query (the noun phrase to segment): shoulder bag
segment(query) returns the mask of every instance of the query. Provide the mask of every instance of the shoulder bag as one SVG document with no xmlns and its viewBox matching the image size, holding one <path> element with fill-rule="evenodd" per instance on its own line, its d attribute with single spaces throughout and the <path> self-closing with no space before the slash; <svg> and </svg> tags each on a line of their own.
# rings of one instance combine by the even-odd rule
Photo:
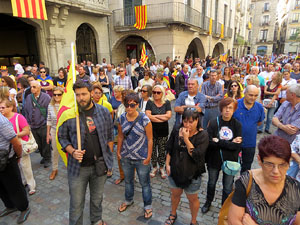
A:
<svg viewBox="0 0 300 225">
<path fill-rule="evenodd" d="M 96 175 L 99 177 L 103 176 L 107 174 L 107 167 L 103 157 L 97 157 L 97 156 L 94 144 L 90 133 L 88 128 L 86 118 L 84 112 L 81 112 L 80 115 L 81 119 L 82 118 L 85 128 L 85 134 L 86 132 L 88 142 L 91 143 L 94 155 L 95 165 Z"/>
<path fill-rule="evenodd" d="M 0 172 L 4 171 L 6 167 L 9 162 L 9 155 L 11 151 L 12 145 L 11 147 L 11 143 L 9 146 L 9 150 L 8 151 L 5 149 L 0 149 Z"/>
<path fill-rule="evenodd" d="M 36 105 L 38 109 L 39 109 L 41 113 L 44 118 L 47 118 L 47 109 L 41 106 L 37 101 L 33 94 L 31 94 L 32 98 L 32 100 Z"/>
<path fill-rule="evenodd" d="M 23 153 L 25 155 L 27 155 L 37 150 L 38 148 L 38 146 L 34 137 L 32 134 L 31 130 L 30 133 L 28 136 L 29 136 L 29 140 L 27 141 L 22 140 L 22 138 L 19 138 L 20 141 L 22 145 Z M 18 120 L 19 114 L 18 116 L 17 114 L 15 123 L 17 130 L 17 134 L 19 134 L 20 133 Z"/>
<path fill-rule="evenodd" d="M 221 166 L 222 171 L 228 175 L 235 176 L 239 171 L 241 167 L 240 162 L 240 157 L 238 157 L 238 162 L 226 160 L 225 162 L 223 159 L 223 153 L 221 149 L 220 148 L 220 153 L 222 161 L 222 168 Z M 219 135 L 219 130 L 220 132 L 219 123 L 219 117 L 217 117 L 218 133 L 218 137 Z"/>
<path fill-rule="evenodd" d="M 219 213 L 218 225 L 228 225 L 228 217 L 229 209 L 232 203 L 232 199 L 234 194 L 234 189 L 227 198 L 224 203 Z M 251 189 L 253 178 L 253 176 L 251 170 L 249 170 L 249 180 L 246 192 L 246 196 L 247 198 L 249 194 Z"/>
<path fill-rule="evenodd" d="M 141 114 L 139 113 L 138 117 L 134 120 L 131 126 L 128 131 L 124 134 L 123 133 L 124 139 L 126 139 L 135 125 L 141 117 Z"/>
</svg>

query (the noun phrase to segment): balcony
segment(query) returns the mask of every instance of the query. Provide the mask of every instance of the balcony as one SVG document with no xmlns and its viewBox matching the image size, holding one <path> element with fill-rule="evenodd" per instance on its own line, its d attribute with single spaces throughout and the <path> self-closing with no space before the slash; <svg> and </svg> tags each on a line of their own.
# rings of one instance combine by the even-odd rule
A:
<svg viewBox="0 0 300 225">
<path fill-rule="evenodd" d="M 181 24 L 194 27 L 199 28 L 204 31 L 208 31 L 209 27 L 209 17 L 203 16 L 200 12 L 189 6 L 183 3 L 177 2 L 167 2 L 169 3 L 153 4 L 147 5 L 147 25 L 146 29 L 166 27 L 169 24 Z M 133 26 L 135 23 L 135 12 L 133 6 L 132 8 L 118 9 L 113 11 L 113 23 L 115 31 L 120 32 L 124 31 L 135 30 Z"/>
<path fill-rule="evenodd" d="M 264 7 L 262 10 L 263 14 L 265 12 L 269 12 L 270 11 L 269 7 L 267 8 Z"/>
<path fill-rule="evenodd" d="M 260 25 L 261 26 L 269 26 L 270 25 L 270 21 L 263 21 L 265 22 L 261 22 Z"/>
<path fill-rule="evenodd" d="M 299 20 L 293 20 L 293 18 L 290 22 L 290 24 L 295 24 L 299 23 Z"/>
</svg>

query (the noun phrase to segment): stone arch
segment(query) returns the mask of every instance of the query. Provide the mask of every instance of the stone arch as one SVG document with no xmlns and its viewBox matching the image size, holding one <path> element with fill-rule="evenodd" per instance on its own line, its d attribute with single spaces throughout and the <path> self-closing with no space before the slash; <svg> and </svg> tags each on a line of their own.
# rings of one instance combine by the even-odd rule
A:
<svg viewBox="0 0 300 225">
<path fill-rule="evenodd" d="M 128 57 L 129 58 L 137 58 L 139 61 L 141 52 L 143 42 L 145 43 L 148 56 L 148 62 L 150 63 L 156 60 L 156 54 L 154 49 L 152 46 L 151 42 L 141 35 L 132 34 L 127 35 L 129 34 L 123 36 L 113 43 L 112 48 L 112 54 L 113 58 L 111 62 L 118 63 Z"/>
<path fill-rule="evenodd" d="M 77 28 L 76 33 L 76 45 L 77 59 L 78 63 L 82 62 L 84 60 L 89 60 L 96 64 L 98 63 L 97 42 L 97 33 L 93 26 L 92 26 L 88 23 L 83 23 Z"/>
<path fill-rule="evenodd" d="M 186 53 L 186 57 L 191 57 L 196 58 L 205 59 L 205 52 L 204 47 L 201 40 L 198 38 L 194 38 L 189 45 Z"/>
<path fill-rule="evenodd" d="M 224 46 L 223 44 L 219 42 L 219 43 L 216 44 L 213 50 L 212 57 L 214 58 L 218 56 L 219 56 L 219 55 L 224 53 Z"/>
</svg>

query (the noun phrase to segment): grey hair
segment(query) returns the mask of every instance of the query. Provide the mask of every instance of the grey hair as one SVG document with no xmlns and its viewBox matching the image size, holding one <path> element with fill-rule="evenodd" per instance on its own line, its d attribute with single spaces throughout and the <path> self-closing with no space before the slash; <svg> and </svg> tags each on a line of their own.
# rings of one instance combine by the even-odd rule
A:
<svg viewBox="0 0 300 225">
<path fill-rule="evenodd" d="M 199 84 L 197 79 L 193 78 L 189 78 L 188 81 L 196 81 L 197 83 L 198 84 Z"/>
<path fill-rule="evenodd" d="M 39 88 L 41 85 L 41 83 L 39 81 L 35 80 L 30 82 L 32 84 L 33 83 L 37 85 Z"/>
<path fill-rule="evenodd" d="M 252 65 L 251 70 L 253 69 L 257 69 L 259 72 L 259 67 L 257 66 L 253 66 Z"/>
<path fill-rule="evenodd" d="M 300 84 L 293 84 L 288 87 L 289 92 L 293 93 L 297 96 L 295 97 L 299 97 L 300 99 Z"/>
<path fill-rule="evenodd" d="M 248 85 L 245 90 L 245 94 L 248 93 L 251 89 L 255 89 L 258 90 L 258 88 L 254 85 Z"/>
</svg>

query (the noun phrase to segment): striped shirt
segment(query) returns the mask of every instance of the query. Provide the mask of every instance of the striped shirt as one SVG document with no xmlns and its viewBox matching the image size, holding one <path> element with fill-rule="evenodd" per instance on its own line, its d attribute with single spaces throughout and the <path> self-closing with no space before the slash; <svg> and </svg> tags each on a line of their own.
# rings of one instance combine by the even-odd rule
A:
<svg viewBox="0 0 300 225">
<path fill-rule="evenodd" d="M 218 82 L 214 83 L 216 84 L 211 84 L 210 81 L 207 81 L 203 83 L 201 90 L 202 94 L 212 97 L 210 101 L 208 98 L 206 100 L 205 107 L 209 107 L 210 108 L 219 106 L 218 105 L 219 101 L 221 101 L 223 97 L 222 85 Z"/>
<path fill-rule="evenodd" d="M 57 114 L 59 110 L 59 104 L 54 104 L 56 105 L 49 104 L 48 107 L 47 122 L 47 126 L 50 126 L 52 130 L 53 129 L 56 129 L 57 119 Z"/>
<path fill-rule="evenodd" d="M 9 120 L 0 113 L 0 128 L 1 126 L 0 133 L 0 151 L 9 150 L 9 147 L 11 139 L 15 138 L 16 136 L 13 126 Z M 14 151 L 12 149 L 9 156 L 10 158 L 14 155 Z"/>
</svg>

